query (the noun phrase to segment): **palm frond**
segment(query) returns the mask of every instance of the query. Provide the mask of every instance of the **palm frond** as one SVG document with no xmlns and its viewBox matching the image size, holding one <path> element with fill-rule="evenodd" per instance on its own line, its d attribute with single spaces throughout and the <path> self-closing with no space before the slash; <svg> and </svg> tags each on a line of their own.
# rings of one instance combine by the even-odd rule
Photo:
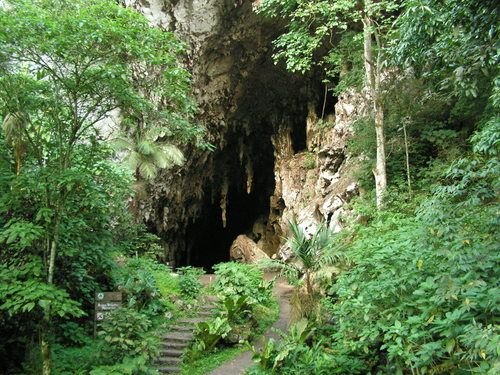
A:
<svg viewBox="0 0 500 375">
<path fill-rule="evenodd" d="M 184 163 L 185 159 L 184 160 L 184 155 L 180 149 L 176 146 L 172 144 L 161 144 L 161 149 L 166 156 L 169 161 L 169 165 L 167 166 L 177 165 L 181 165 Z"/>
<path fill-rule="evenodd" d="M 155 164 L 149 161 L 147 161 L 143 160 L 141 164 L 139 166 L 139 172 L 141 176 L 147 180 L 150 180 L 155 178 L 157 174 L 158 168 Z"/>
<path fill-rule="evenodd" d="M 6 142 L 18 143 L 22 139 L 22 135 L 25 125 L 25 119 L 21 113 L 8 113 L 5 117 L 2 123 L 2 129 L 5 135 Z"/>
<path fill-rule="evenodd" d="M 137 152 L 141 153 L 143 155 L 147 156 L 152 155 L 155 151 L 155 147 L 154 143 L 148 140 L 142 139 L 138 141 L 136 146 Z"/>
<path fill-rule="evenodd" d="M 115 137 L 111 142 L 113 148 L 118 151 L 129 151 L 129 152 L 134 149 L 134 145 L 133 144 L 128 138 L 124 137 Z"/>
<path fill-rule="evenodd" d="M 134 151 L 131 151 L 129 154 L 125 159 L 128 165 L 131 170 L 136 170 L 141 165 L 143 161 L 141 156 L 138 152 Z"/>
</svg>

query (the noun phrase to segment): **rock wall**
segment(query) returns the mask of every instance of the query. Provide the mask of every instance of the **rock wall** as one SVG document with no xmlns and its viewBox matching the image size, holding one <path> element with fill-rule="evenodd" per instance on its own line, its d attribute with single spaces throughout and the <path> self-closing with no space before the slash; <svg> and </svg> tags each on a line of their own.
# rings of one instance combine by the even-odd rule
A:
<svg viewBox="0 0 500 375">
<path fill-rule="evenodd" d="M 361 160 L 349 156 L 347 148 L 348 141 L 352 134 L 354 121 L 364 115 L 366 108 L 363 96 L 353 91 L 348 91 L 341 95 L 335 105 L 335 111 L 325 119 L 318 119 L 314 106 L 309 105 L 309 113 L 306 121 L 308 150 L 295 154 L 286 146 L 289 142 L 289 134 L 281 133 L 276 135 L 275 189 L 272 199 L 270 222 L 273 223 L 275 232 L 286 234 L 289 221 L 295 219 L 307 234 L 311 234 L 315 231 L 319 223 L 323 222 L 335 233 L 340 231 L 343 226 L 342 218 L 345 211 L 345 205 L 355 196 L 359 194 L 359 186 L 355 178 L 355 171 Z"/>
<path fill-rule="evenodd" d="M 323 103 L 323 88 L 320 77 L 291 75 L 272 61 L 272 41 L 280 31 L 280 24 L 266 22 L 252 11 L 252 2 L 247 0 L 125 0 L 126 4 L 139 10 L 155 25 L 174 32 L 188 44 L 188 52 L 185 63 L 193 75 L 193 93 L 199 104 L 198 120 L 208 128 L 208 140 L 217 147 L 214 152 L 201 151 L 192 147 L 185 150 L 188 162 L 181 168 L 165 171 L 149 186 L 149 193 L 141 208 L 145 222 L 162 237 L 171 261 L 176 264 L 206 265 L 229 259 L 229 247 L 239 234 L 248 235 L 268 256 L 277 253 L 288 220 L 296 215 L 305 227 L 312 228 L 321 220 L 326 220 L 332 229 L 337 230 L 341 227 L 340 214 L 344 203 L 357 193 L 357 187 L 349 173 L 356 163 L 345 152 L 346 141 L 350 133 L 350 119 L 359 111 L 354 94 L 348 93 L 340 99 L 335 108 L 334 126 L 321 128 L 316 111 Z"/>
</svg>

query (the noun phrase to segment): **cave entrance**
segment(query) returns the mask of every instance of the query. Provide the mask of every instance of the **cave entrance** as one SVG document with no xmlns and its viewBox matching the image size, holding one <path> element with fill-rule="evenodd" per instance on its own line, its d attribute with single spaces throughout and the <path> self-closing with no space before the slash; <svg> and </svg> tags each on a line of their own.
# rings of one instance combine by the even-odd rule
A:
<svg viewBox="0 0 500 375">
<path fill-rule="evenodd" d="M 274 190 L 274 152 L 270 134 L 272 127 L 267 126 L 268 131 L 257 132 L 246 139 L 247 149 L 251 151 L 241 159 L 237 141 L 231 142 L 233 146 L 228 147 L 216 157 L 217 169 L 222 173 L 220 178 L 207 187 L 201 215 L 195 222 L 188 226 L 186 232 L 186 249 L 177 262 L 179 266 L 189 265 L 197 267 L 201 267 L 210 272 L 213 265 L 222 262 L 230 260 L 230 247 L 235 238 L 241 234 L 251 235 L 254 223 L 260 218 L 268 218 L 270 207 L 270 198 Z M 227 183 L 227 194 L 224 200 L 221 196 L 221 187 L 222 183 Z M 225 215 L 223 213 L 224 204 L 220 201 L 225 200 Z M 247 172 L 250 164 L 253 173 Z"/>
</svg>

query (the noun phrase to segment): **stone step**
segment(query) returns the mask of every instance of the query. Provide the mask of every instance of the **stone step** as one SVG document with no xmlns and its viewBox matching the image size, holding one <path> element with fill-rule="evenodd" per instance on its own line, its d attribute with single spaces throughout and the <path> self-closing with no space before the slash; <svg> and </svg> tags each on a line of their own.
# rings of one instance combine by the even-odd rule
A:
<svg viewBox="0 0 500 375">
<path fill-rule="evenodd" d="M 204 297 L 204 301 L 207 303 L 211 303 L 212 304 L 217 303 L 220 299 L 219 297 L 211 295 L 209 295 Z"/>
<path fill-rule="evenodd" d="M 216 309 L 218 307 L 214 305 L 201 305 L 203 306 L 199 306 L 198 309 L 200 311 L 212 311 Z"/>
<path fill-rule="evenodd" d="M 170 327 L 172 333 L 175 332 L 192 332 L 194 328 L 194 326 L 192 325 L 174 325 Z"/>
<path fill-rule="evenodd" d="M 201 311 L 197 314 L 201 317 L 207 318 L 215 316 L 214 315 L 214 311 Z"/>
<path fill-rule="evenodd" d="M 188 341 L 184 342 L 180 342 L 164 341 L 163 343 L 162 341 L 161 348 L 164 350 L 182 350 L 186 348 L 189 344 L 189 342 Z"/>
<path fill-rule="evenodd" d="M 199 318 L 184 318 L 176 321 L 177 324 L 181 325 L 194 325 L 198 323 L 205 322 L 206 320 L 207 319 Z"/>
<path fill-rule="evenodd" d="M 162 338 L 162 340 L 166 342 L 187 342 L 191 341 L 194 336 L 192 332 L 174 332 L 166 334 Z"/>
<path fill-rule="evenodd" d="M 176 374 L 180 373 L 180 368 L 175 366 L 165 366 L 158 368 L 159 373 L 164 374 Z"/>
<path fill-rule="evenodd" d="M 161 349 L 159 353 L 160 357 L 180 357 L 183 355 L 184 351 L 179 349 L 169 348 L 167 349 Z"/>
<path fill-rule="evenodd" d="M 182 361 L 182 358 L 178 357 L 160 357 L 156 359 L 156 363 L 162 365 L 181 365 Z"/>
</svg>

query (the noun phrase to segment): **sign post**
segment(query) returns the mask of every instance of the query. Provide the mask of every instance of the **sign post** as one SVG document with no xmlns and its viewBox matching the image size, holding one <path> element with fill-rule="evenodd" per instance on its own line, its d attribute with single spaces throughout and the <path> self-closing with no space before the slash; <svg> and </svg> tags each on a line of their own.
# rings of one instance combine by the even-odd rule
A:
<svg viewBox="0 0 500 375">
<path fill-rule="evenodd" d="M 96 335 L 97 327 L 97 323 L 106 320 L 107 316 L 114 310 L 121 307 L 122 301 L 122 292 L 95 292 L 95 309 L 94 332 L 94 338 Z"/>
</svg>

